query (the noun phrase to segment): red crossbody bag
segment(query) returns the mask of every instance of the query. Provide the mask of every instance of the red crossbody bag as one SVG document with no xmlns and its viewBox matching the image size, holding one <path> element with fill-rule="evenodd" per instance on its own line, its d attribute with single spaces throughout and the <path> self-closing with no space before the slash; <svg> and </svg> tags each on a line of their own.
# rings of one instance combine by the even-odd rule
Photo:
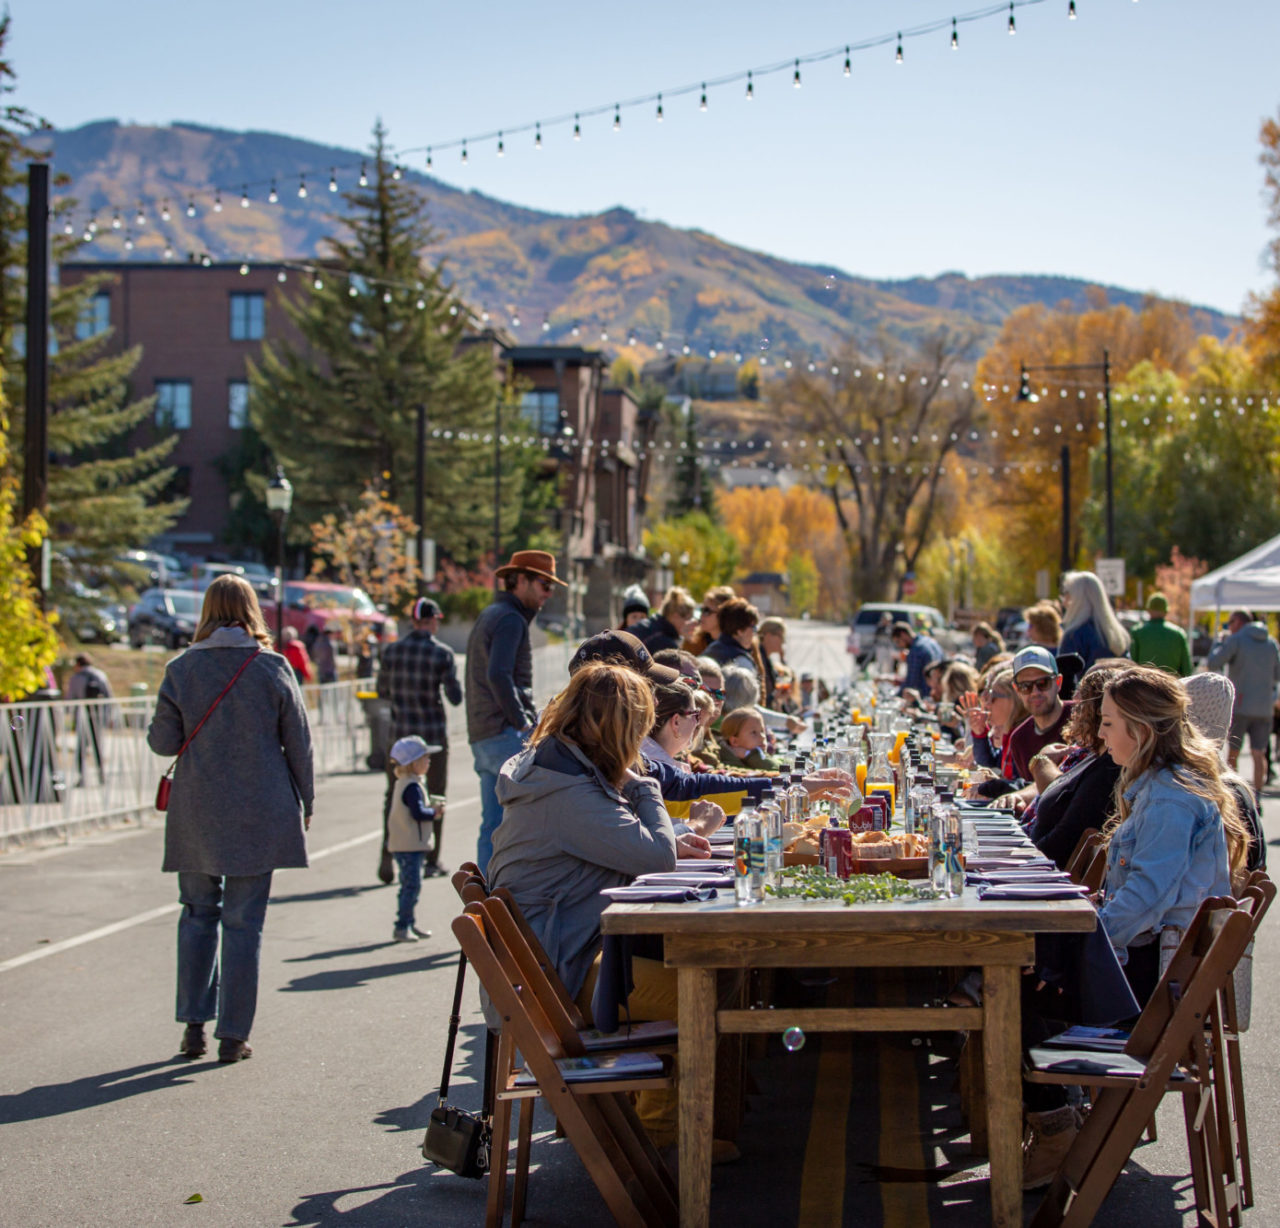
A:
<svg viewBox="0 0 1280 1228">
<path fill-rule="evenodd" d="M 173 762 L 162 776 L 158 784 L 155 806 L 156 811 L 167 811 L 176 764 L 210 716 L 250 663 L 262 649 L 258 649 L 246 659 L 211 705 L 207 712 L 180 748 Z"/>
</svg>

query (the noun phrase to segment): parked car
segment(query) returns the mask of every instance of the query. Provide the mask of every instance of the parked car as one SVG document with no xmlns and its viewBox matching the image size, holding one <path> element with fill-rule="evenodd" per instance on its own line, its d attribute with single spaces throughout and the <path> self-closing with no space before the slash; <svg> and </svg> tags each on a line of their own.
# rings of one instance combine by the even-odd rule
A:
<svg viewBox="0 0 1280 1228">
<path fill-rule="evenodd" d="M 309 649 L 327 623 L 336 622 L 345 626 L 356 624 L 366 634 L 373 633 L 381 642 L 387 635 L 389 621 L 361 588 L 329 583 L 307 581 L 303 582 L 286 582 L 284 592 L 284 627 L 294 627 Z M 277 603 L 273 600 L 262 601 L 263 613 L 273 634 L 277 625 Z"/>
<path fill-rule="evenodd" d="M 860 664 L 865 663 L 873 652 L 876 629 L 885 614 L 889 614 L 892 622 L 907 622 L 918 631 L 927 631 L 936 638 L 948 652 L 956 651 L 957 637 L 948 630 L 947 620 L 937 608 L 908 603 L 863 603 L 851 625 L 849 643 Z"/>
<path fill-rule="evenodd" d="M 173 649 L 187 645 L 198 623 L 203 599 L 201 595 L 190 590 L 153 588 L 145 591 L 130 612 L 128 626 L 128 636 L 131 647 L 140 648 L 149 643 L 159 643 Z"/>
<path fill-rule="evenodd" d="M 150 585 L 164 588 L 180 582 L 184 573 L 184 568 L 180 561 L 172 555 L 139 549 L 126 551 L 117 556 L 117 561 L 143 571 Z"/>
<path fill-rule="evenodd" d="M 261 564 L 228 562 L 204 562 L 192 567 L 190 578 L 182 583 L 182 587 L 203 593 L 215 579 L 224 574 L 232 574 L 241 576 L 250 583 L 261 598 L 275 599 L 275 581 L 270 571 Z"/>
</svg>

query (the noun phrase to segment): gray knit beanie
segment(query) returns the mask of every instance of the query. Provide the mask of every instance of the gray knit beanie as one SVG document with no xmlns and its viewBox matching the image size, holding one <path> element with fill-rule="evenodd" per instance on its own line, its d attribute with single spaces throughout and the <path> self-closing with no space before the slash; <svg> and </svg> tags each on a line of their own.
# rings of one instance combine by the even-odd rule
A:
<svg viewBox="0 0 1280 1228">
<path fill-rule="evenodd" d="M 1235 692 L 1234 684 L 1224 675 L 1213 672 L 1202 672 L 1184 679 L 1184 685 L 1190 702 L 1188 716 L 1192 723 L 1203 736 L 1218 745 L 1225 739 L 1230 728 Z"/>
</svg>

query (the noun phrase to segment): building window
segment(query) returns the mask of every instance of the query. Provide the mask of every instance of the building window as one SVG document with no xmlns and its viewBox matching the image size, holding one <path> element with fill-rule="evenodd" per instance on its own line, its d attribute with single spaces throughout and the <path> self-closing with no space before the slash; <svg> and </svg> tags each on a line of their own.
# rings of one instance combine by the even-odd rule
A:
<svg viewBox="0 0 1280 1228">
<path fill-rule="evenodd" d="M 560 397 L 556 390 L 533 390 L 524 392 L 521 397 L 520 410 L 522 416 L 540 436 L 557 436 L 560 432 Z"/>
<path fill-rule="evenodd" d="M 228 386 L 228 423 L 230 428 L 234 430 L 244 430 L 248 425 L 248 414 L 249 386 L 247 381 L 229 381 Z"/>
<path fill-rule="evenodd" d="M 106 292 L 98 292 L 84 306 L 75 328 L 75 336 L 78 341 L 86 340 L 105 332 L 110 326 L 110 294 Z"/>
<path fill-rule="evenodd" d="M 265 324 L 265 305 L 264 294 L 260 293 L 231 293 L 230 298 L 230 340 L 235 341 L 253 341 L 263 339 Z"/>
<path fill-rule="evenodd" d="M 191 427 L 192 391 L 191 382 L 186 380 L 157 380 L 155 385 L 156 399 L 155 419 L 158 427 L 167 430 L 185 430 Z"/>
</svg>

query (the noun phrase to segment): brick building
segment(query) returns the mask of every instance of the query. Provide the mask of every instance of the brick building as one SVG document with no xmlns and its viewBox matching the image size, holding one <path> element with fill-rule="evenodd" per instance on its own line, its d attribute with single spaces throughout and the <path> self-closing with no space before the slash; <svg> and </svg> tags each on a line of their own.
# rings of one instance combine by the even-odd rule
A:
<svg viewBox="0 0 1280 1228">
<path fill-rule="evenodd" d="M 170 461 L 177 468 L 176 491 L 191 498 L 189 510 L 158 545 L 199 556 L 224 554 L 236 545 L 224 539 L 231 504 L 221 464 L 234 454 L 248 415 L 248 361 L 258 356 L 263 340 L 301 345 L 280 301 L 302 274 L 277 264 L 73 263 L 58 270 L 66 285 L 101 272 L 111 275 L 81 325 L 82 335 L 113 329 L 112 350 L 142 345 L 142 358 L 132 378 L 132 396 L 157 395 L 155 416 L 138 442 L 172 431 L 179 437 Z M 637 454 L 656 424 L 641 421 L 635 401 L 625 390 L 609 387 L 603 354 L 577 347 L 513 346 L 504 335 L 485 331 L 471 342 L 492 347 L 494 359 L 522 385 L 521 413 L 533 432 L 552 439 L 549 455 L 558 465 L 561 499 L 552 523 L 559 536 L 558 569 L 572 584 L 548 611 L 594 631 L 617 620 L 617 593 L 646 572 L 640 544 L 649 466 Z"/>
</svg>

